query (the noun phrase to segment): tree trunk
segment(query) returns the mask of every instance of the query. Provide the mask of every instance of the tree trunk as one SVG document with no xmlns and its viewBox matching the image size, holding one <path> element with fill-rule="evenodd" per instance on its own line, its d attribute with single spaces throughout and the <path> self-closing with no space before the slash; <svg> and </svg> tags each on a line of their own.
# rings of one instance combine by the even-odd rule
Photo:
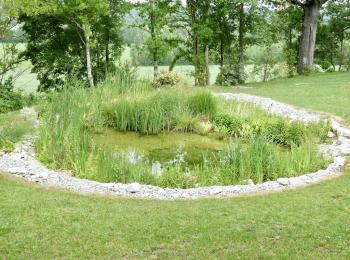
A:
<svg viewBox="0 0 350 260">
<path fill-rule="evenodd" d="M 83 25 L 84 32 L 85 38 L 85 43 L 86 61 L 86 65 L 88 81 L 91 88 L 95 87 L 92 70 L 91 54 L 90 43 L 90 30 L 89 26 L 85 25 Z"/>
<path fill-rule="evenodd" d="M 209 45 L 210 44 L 206 43 L 205 48 L 205 84 L 206 86 L 210 85 L 210 77 L 209 60 Z"/>
<path fill-rule="evenodd" d="M 297 70 L 299 74 L 303 74 L 305 69 L 314 70 L 314 57 L 316 38 L 318 17 L 319 17 L 320 10 L 322 3 L 317 0 L 313 0 L 308 4 L 304 6 L 304 11 L 303 26 L 301 38 L 299 45 L 299 50 L 298 65 Z"/>
<path fill-rule="evenodd" d="M 339 62 L 339 71 L 341 71 L 343 63 L 344 63 L 344 35 L 342 35 L 340 41 L 340 47 Z"/>
<path fill-rule="evenodd" d="M 239 23 L 239 61 L 240 71 L 244 71 L 244 29 L 244 24 L 245 20 L 244 15 L 244 4 L 242 3 L 240 4 Z"/>
<path fill-rule="evenodd" d="M 224 44 L 222 40 L 220 42 L 220 70 L 222 71 L 224 64 Z"/>
<path fill-rule="evenodd" d="M 172 60 L 169 67 L 169 71 L 173 71 L 174 68 L 177 62 L 182 56 L 183 55 L 175 55 L 175 56 Z"/>
<path fill-rule="evenodd" d="M 109 69 L 110 55 L 109 45 L 110 41 L 110 30 L 108 29 L 107 33 L 107 37 L 105 45 L 105 64 L 106 74 L 107 74 Z"/>
<path fill-rule="evenodd" d="M 150 27 L 151 35 L 151 36 L 153 43 L 157 42 L 157 37 L 155 29 L 156 25 L 156 20 L 154 10 L 154 0 L 150 0 L 150 6 L 151 10 L 150 17 L 150 23 L 151 29 Z M 158 53 L 157 46 L 154 46 L 153 44 L 152 49 L 153 58 L 154 76 L 154 78 L 155 80 L 158 75 L 159 71 L 158 70 Z"/>
<path fill-rule="evenodd" d="M 157 56 L 157 52 L 155 51 L 154 50 L 153 59 L 154 75 L 154 79 L 156 79 L 159 73 L 158 61 Z"/>
</svg>

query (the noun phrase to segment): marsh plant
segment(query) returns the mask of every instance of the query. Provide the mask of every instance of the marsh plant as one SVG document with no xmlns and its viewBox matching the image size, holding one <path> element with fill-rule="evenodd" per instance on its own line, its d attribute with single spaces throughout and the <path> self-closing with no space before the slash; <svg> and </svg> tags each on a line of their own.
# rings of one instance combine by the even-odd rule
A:
<svg viewBox="0 0 350 260">
<path fill-rule="evenodd" d="M 32 133 L 34 127 L 32 121 L 28 120 L 18 112 L 12 112 L 5 114 L 0 114 L 0 152 L 11 152 L 15 149 L 15 144 L 23 139 L 23 137 L 31 133 Z"/>
<path fill-rule="evenodd" d="M 180 88 L 172 89 L 154 89 L 146 82 L 131 80 L 131 76 L 117 75 L 110 77 L 96 89 L 87 89 L 78 81 L 72 81 L 59 93 L 52 93 L 41 106 L 42 123 L 39 130 L 39 137 L 36 144 L 40 159 L 51 167 L 71 170 L 77 176 L 105 182 L 120 182 L 125 183 L 136 182 L 167 187 L 180 187 L 184 188 L 209 185 L 226 185 L 239 183 L 250 178 L 257 183 L 278 178 L 282 176 L 293 176 L 325 167 L 326 162 L 318 153 L 317 144 L 325 141 L 330 126 L 326 123 L 310 123 L 307 127 L 299 122 L 291 122 L 270 115 L 250 104 L 220 101 L 220 107 L 216 98 L 208 92 Z M 145 154 L 134 153 L 131 160 L 130 152 L 102 147 L 91 137 L 106 128 L 112 128 L 118 131 L 139 133 L 143 135 L 157 135 L 176 131 L 206 135 L 222 140 L 223 148 L 218 151 L 199 152 L 195 164 L 189 164 L 189 155 L 183 151 L 178 152 L 173 158 L 167 161 L 153 161 Z M 205 132 L 201 130 L 205 125 Z"/>
</svg>

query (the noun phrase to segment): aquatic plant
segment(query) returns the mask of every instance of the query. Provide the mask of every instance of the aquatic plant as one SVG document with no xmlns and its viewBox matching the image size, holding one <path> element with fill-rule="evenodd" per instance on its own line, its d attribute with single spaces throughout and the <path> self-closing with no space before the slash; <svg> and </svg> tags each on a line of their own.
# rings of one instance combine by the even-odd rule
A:
<svg viewBox="0 0 350 260">
<path fill-rule="evenodd" d="M 41 106 L 41 124 L 36 145 L 40 159 L 51 167 L 71 170 L 76 176 L 109 182 L 136 182 L 167 187 L 190 187 L 210 185 L 227 185 L 241 182 L 250 178 L 257 183 L 283 176 L 294 176 L 304 172 L 313 171 L 323 167 L 326 161 L 321 158 L 317 150 L 317 143 L 324 141 L 330 124 L 312 123 L 306 127 L 299 122 L 292 122 L 274 117 L 251 105 L 235 102 L 223 102 L 222 106 L 217 106 L 217 100 L 208 92 L 192 92 L 188 95 L 184 95 L 182 89 L 160 90 L 144 87 L 146 83 L 133 83 L 142 85 L 129 87 L 127 82 L 122 88 L 116 86 L 111 78 L 95 90 L 85 89 L 78 81 L 72 81 L 59 93 L 52 93 Z M 118 151 L 110 147 L 102 147 L 93 138 L 94 134 L 108 127 L 121 131 L 153 135 L 163 133 L 161 138 L 167 138 L 165 134 L 173 131 L 196 132 L 200 124 L 205 124 L 205 134 L 216 136 L 230 144 L 219 151 L 198 150 L 195 158 L 189 158 L 189 154 L 179 152 L 165 161 L 151 159 L 147 152 L 141 157 L 135 152 L 131 161 L 129 151 Z M 121 83 L 119 78 L 116 83 Z"/>
</svg>

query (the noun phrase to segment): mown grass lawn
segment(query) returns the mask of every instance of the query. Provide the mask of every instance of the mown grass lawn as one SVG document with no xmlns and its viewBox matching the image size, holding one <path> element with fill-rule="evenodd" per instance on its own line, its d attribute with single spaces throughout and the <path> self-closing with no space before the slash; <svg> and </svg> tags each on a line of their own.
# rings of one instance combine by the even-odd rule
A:
<svg viewBox="0 0 350 260">
<path fill-rule="evenodd" d="M 140 200 L 86 196 L 53 190 L 49 190 L 17 180 L 5 174 L 0 175 L 0 259 L 50 259 L 59 258 L 72 259 L 76 258 L 85 259 L 149 258 L 192 259 L 235 258 L 254 259 L 258 258 L 309 259 L 350 259 L 350 168 L 342 177 L 309 187 L 272 194 L 228 199 L 206 199 L 191 201 L 168 201 Z M 334 113 L 350 122 L 350 74 L 339 73 L 273 81 L 269 83 L 259 84 L 257 88 L 247 92 L 268 96 L 289 103 L 313 109 Z"/>
<path fill-rule="evenodd" d="M 248 86 L 254 87 L 253 89 L 243 90 L 239 90 L 239 92 L 269 97 L 280 101 L 298 106 L 331 113 L 341 117 L 350 123 L 350 72 L 337 72 L 335 73 L 330 73 L 316 74 L 308 76 L 302 76 L 286 79 L 276 79 L 269 82 L 262 83 L 248 84 Z M 226 87 L 213 87 L 216 91 L 233 92 L 238 92 L 237 89 Z"/>
</svg>

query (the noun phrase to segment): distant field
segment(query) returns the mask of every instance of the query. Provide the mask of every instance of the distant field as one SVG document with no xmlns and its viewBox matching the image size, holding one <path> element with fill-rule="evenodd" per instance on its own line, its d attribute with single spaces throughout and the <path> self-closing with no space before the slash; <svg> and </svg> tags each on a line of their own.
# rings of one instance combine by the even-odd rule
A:
<svg viewBox="0 0 350 260">
<path fill-rule="evenodd" d="M 36 74 L 31 73 L 31 69 L 32 67 L 31 62 L 27 61 L 20 64 L 20 65 L 16 70 L 7 74 L 8 77 L 13 76 L 20 75 L 15 82 L 15 86 L 17 89 L 21 89 L 25 91 L 26 92 L 30 92 L 35 91 L 39 83 L 39 82 L 36 77 Z M 25 44 L 18 44 L 18 48 L 22 50 L 24 50 L 25 46 Z M 0 57 L 2 57 L 3 48 L 0 48 Z M 1 42 L 0 45 L 2 44 Z"/>
<path fill-rule="evenodd" d="M 8 75 L 16 75 L 17 73 L 21 73 L 21 76 L 16 80 L 15 84 L 15 88 L 24 90 L 26 92 L 32 92 L 36 90 L 39 83 L 36 77 L 36 73 L 31 73 L 32 64 L 28 61 L 23 63 L 13 72 Z M 192 75 L 194 71 L 194 67 L 190 65 L 179 65 L 174 68 L 174 72 L 178 73 L 180 76 L 183 84 L 188 85 L 194 85 L 194 79 Z M 137 68 L 137 72 L 140 79 L 153 79 L 153 66 L 140 66 Z M 253 73 L 253 65 L 247 65 L 245 69 L 248 76 L 247 83 L 256 82 L 261 81 L 261 76 L 257 75 Z M 217 76 L 219 72 L 219 65 L 210 65 L 210 84 L 214 84 Z M 124 63 L 130 61 L 131 57 L 130 48 L 126 47 L 123 52 L 121 58 L 121 62 Z M 161 66 L 158 68 L 162 71 L 168 70 L 168 66 Z M 25 49 L 25 44 L 19 44 L 19 49 Z"/>
</svg>

